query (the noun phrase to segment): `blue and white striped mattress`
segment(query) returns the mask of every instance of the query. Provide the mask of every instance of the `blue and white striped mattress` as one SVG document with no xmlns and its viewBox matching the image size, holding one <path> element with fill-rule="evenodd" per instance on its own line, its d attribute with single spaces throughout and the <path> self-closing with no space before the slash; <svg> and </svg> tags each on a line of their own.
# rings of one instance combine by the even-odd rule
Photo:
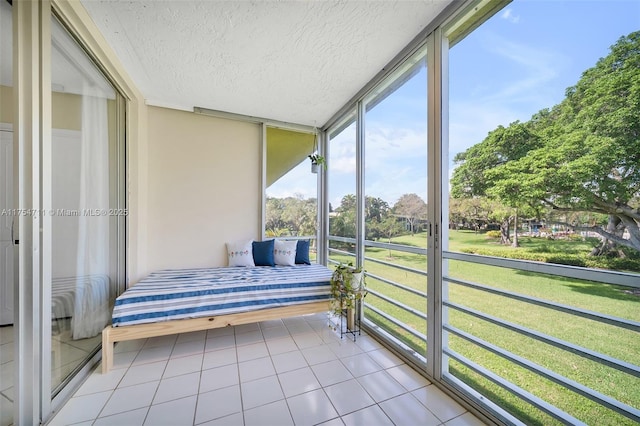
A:
<svg viewBox="0 0 640 426">
<path fill-rule="evenodd" d="M 112 317 L 113 326 L 130 325 L 242 312 L 326 300 L 330 300 L 330 284 L 331 270 L 323 265 L 313 264 L 309 265 L 282 266 L 232 267 L 168 270 L 154 272 L 127 290 L 116 299 Z"/>
</svg>

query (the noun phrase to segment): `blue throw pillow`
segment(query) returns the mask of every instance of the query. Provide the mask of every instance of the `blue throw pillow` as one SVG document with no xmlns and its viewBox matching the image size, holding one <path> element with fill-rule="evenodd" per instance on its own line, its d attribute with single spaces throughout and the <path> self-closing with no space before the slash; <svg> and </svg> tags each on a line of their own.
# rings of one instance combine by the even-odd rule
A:
<svg viewBox="0 0 640 426">
<path fill-rule="evenodd" d="M 310 264 L 309 254 L 310 246 L 310 240 L 298 240 L 297 243 L 295 261 L 296 264 Z"/>
<path fill-rule="evenodd" d="M 254 241 L 253 244 L 253 254 L 254 262 L 256 266 L 275 266 L 274 255 L 274 239 L 260 242 Z"/>
</svg>

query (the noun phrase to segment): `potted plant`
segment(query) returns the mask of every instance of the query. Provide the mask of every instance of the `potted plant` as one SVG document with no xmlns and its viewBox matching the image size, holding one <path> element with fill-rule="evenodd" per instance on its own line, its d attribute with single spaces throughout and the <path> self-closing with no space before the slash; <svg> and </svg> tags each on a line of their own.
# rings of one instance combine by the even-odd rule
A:
<svg viewBox="0 0 640 426">
<path fill-rule="evenodd" d="M 345 264 L 341 263 L 335 268 L 330 281 L 331 285 L 332 307 L 332 311 L 335 316 L 339 316 L 345 314 L 347 319 L 347 329 L 350 331 L 355 331 L 355 326 L 357 301 L 366 296 L 366 288 L 363 268 L 355 268 L 350 264 Z"/>
<path fill-rule="evenodd" d="M 308 156 L 311 161 L 311 169 L 312 173 L 317 173 L 318 166 L 321 165 L 326 169 L 326 161 L 324 157 L 316 153 L 313 154 Z"/>
</svg>

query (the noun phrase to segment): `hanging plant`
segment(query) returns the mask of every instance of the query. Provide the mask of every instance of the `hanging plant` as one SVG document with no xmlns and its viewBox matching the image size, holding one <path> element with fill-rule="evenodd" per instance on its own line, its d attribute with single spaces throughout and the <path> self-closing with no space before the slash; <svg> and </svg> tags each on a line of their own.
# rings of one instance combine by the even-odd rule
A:
<svg viewBox="0 0 640 426">
<path fill-rule="evenodd" d="M 311 169 L 313 173 L 317 173 L 317 169 L 319 165 L 322 165 L 325 169 L 326 171 L 326 161 L 324 157 L 319 155 L 316 153 L 313 154 L 308 156 L 311 161 Z"/>
</svg>

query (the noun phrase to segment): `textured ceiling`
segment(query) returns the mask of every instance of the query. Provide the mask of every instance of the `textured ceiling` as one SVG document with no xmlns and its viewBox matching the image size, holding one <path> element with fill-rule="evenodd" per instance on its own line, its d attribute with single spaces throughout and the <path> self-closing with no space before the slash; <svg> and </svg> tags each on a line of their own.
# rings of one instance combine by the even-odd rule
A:
<svg viewBox="0 0 640 426">
<path fill-rule="evenodd" d="M 320 127 L 372 78 L 436 16 L 452 0 L 312 1 L 234 1 L 82 0 L 83 4 L 145 97 L 148 104 L 192 110 L 194 106 Z"/>
</svg>

